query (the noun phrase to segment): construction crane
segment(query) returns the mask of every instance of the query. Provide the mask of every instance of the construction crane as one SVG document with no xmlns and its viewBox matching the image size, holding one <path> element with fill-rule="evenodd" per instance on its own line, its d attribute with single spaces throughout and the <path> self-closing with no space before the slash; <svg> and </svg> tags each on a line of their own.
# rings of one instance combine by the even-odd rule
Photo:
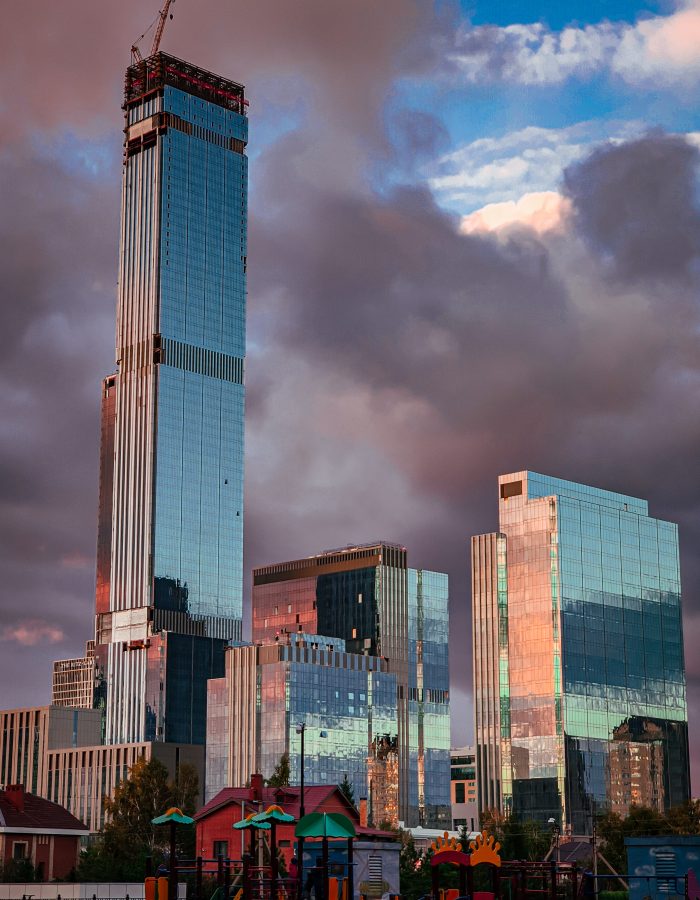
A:
<svg viewBox="0 0 700 900">
<path fill-rule="evenodd" d="M 158 51 L 160 45 L 166 22 L 168 18 L 173 19 L 173 14 L 168 12 L 175 0 L 166 0 L 157 17 L 158 22 L 149 56 L 155 55 Z M 139 63 L 143 61 L 142 55 L 139 49 L 138 44 L 153 26 L 156 20 L 154 20 L 146 30 L 132 46 L 131 51 L 132 64 Z"/>
</svg>

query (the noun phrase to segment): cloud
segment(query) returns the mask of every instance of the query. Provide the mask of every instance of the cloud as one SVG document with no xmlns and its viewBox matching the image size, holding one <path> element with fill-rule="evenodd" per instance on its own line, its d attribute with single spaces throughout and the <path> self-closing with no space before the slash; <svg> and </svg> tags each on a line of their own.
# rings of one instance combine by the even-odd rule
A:
<svg viewBox="0 0 700 900">
<path fill-rule="evenodd" d="M 61 628 L 40 619 L 27 619 L 12 625 L 5 625 L 0 628 L 0 641 L 7 642 L 14 642 L 22 646 L 29 647 L 47 643 L 52 644 L 60 643 L 65 640 L 65 635 Z"/>
<path fill-rule="evenodd" d="M 585 26 L 571 25 L 555 32 L 542 23 L 516 24 L 502 27 L 487 25 L 473 27 L 463 26 L 458 33 L 454 46 L 447 51 L 447 60 L 467 82 L 502 81 L 534 86 L 559 84 L 570 78 L 588 79 L 600 72 L 606 72 L 633 86 L 657 87 L 692 84 L 700 72 L 700 61 L 695 50 L 700 39 L 700 2 L 692 0 L 669 15 L 640 19 L 633 24 L 607 21 Z"/>
<path fill-rule="evenodd" d="M 526 226 L 539 234 L 556 229 L 561 229 L 565 224 L 570 212 L 570 202 L 557 191 L 527 193 L 515 201 L 507 201 L 488 205 L 462 218 L 460 225 L 460 231 L 465 234 L 484 232 L 495 232 L 515 226 Z"/>
<path fill-rule="evenodd" d="M 680 523 L 687 610 L 696 615 L 700 571 L 694 550 L 700 539 L 700 487 L 697 480 L 699 358 L 697 284 L 692 231 L 675 272 L 666 253 L 652 248 L 645 278 L 639 277 L 642 234 L 677 234 L 678 222 L 695 222 L 696 195 L 680 189 L 691 182 L 696 158 L 674 135 L 630 136 L 624 128 L 586 163 L 601 134 L 594 126 L 520 132 L 470 145 L 465 156 L 442 161 L 432 177 L 456 176 L 468 165 L 469 184 L 426 184 L 415 172 L 436 149 L 429 117 L 387 125 L 386 106 L 397 80 L 426 66 L 432 39 L 429 5 L 395 0 L 349 4 L 260 2 L 239 9 L 223 3 L 178 8 L 165 45 L 174 53 L 248 83 L 251 100 L 251 188 L 246 530 L 246 568 L 375 537 L 407 543 L 411 564 L 450 572 L 455 697 L 468 697 L 469 641 L 468 539 L 497 525 L 496 475 L 526 467 L 650 498 L 652 513 Z M 94 557 L 99 381 L 112 368 L 120 164 L 120 82 L 129 44 L 143 28 L 141 3 L 101 7 L 67 2 L 47 9 L 40 29 L 27 3 L 14 4 L 0 70 L 14 87 L 0 109 L 6 144 L 0 158 L 0 270 L 5 296 L 0 323 L 0 554 L 4 623 L 43 618 L 50 600 L 53 620 L 77 655 L 92 626 L 94 579 L 91 568 L 70 567 L 64 560 Z M 1 703 L 42 702 L 49 692 L 50 655 L 9 641 L 0 655 Z M 568 227 L 537 230 L 517 201 L 527 192 L 562 191 L 561 168 L 567 166 Z M 463 213 L 510 199 L 521 221 L 517 228 L 460 232 Z M 370 176 L 394 154 L 409 183 L 375 183 Z M 654 165 L 621 215 L 609 205 L 625 196 L 631 172 L 646 172 Z M 74 154 L 89 136 L 106 153 Z M 695 711 L 700 679 L 691 672 L 691 707 Z M 276 127 L 279 109 L 292 109 L 282 134 Z M 36 35 L 27 46 L 11 42 L 17 33 Z M 20 685 L 12 675 L 31 670 Z"/>
<path fill-rule="evenodd" d="M 497 137 L 481 138 L 441 156 L 428 170 L 430 185 L 443 205 L 461 212 L 473 211 L 487 204 L 516 201 L 525 194 L 547 192 L 557 189 L 566 167 L 586 156 L 601 142 L 620 143 L 639 135 L 643 129 L 639 122 L 596 122 L 588 121 L 557 129 L 531 126 Z"/>
<path fill-rule="evenodd" d="M 580 232 L 617 274 L 625 277 L 674 279 L 696 275 L 691 270 L 700 258 L 700 209 L 687 199 L 695 194 L 700 156 L 698 149 L 680 136 L 675 137 L 659 132 L 622 146 L 604 146 L 597 149 L 585 160 L 567 170 L 564 180 L 566 193 L 573 203 Z"/>
</svg>

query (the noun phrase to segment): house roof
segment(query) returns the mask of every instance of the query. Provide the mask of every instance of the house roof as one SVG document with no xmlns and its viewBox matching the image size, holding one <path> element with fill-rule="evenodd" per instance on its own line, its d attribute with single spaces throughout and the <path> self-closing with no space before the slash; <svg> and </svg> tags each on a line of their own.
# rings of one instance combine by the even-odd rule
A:
<svg viewBox="0 0 700 900">
<path fill-rule="evenodd" d="M 23 792 L 23 809 L 19 809 L 9 798 L 5 791 L 0 791 L 0 830 L 7 831 L 17 829 L 28 830 L 45 833 L 66 832 L 77 832 L 88 835 L 90 830 L 83 823 L 64 808 L 58 804 L 29 793 Z"/>
<path fill-rule="evenodd" d="M 359 814 L 336 785 L 306 785 L 304 791 L 304 806 L 306 814 L 318 811 L 323 811 L 322 806 L 333 795 L 346 806 L 345 814 L 352 820 L 359 837 L 380 837 L 384 839 L 394 839 L 394 833 L 360 826 L 359 821 Z M 198 822 L 210 815 L 232 804 L 240 805 L 243 801 L 251 812 L 258 804 L 252 797 L 251 788 L 224 788 L 195 814 L 194 819 Z M 298 821 L 300 812 L 300 789 L 297 785 L 283 788 L 263 787 L 261 795 L 262 808 L 275 804 L 281 806 Z"/>
</svg>

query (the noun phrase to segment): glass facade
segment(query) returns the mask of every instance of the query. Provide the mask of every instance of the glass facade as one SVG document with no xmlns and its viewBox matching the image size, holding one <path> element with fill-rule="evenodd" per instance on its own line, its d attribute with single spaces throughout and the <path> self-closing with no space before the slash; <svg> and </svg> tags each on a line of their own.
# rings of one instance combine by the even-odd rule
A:
<svg viewBox="0 0 700 900">
<path fill-rule="evenodd" d="M 378 783 L 380 767 L 372 761 L 373 781 L 369 784 L 369 756 L 375 757 L 383 740 L 395 746 L 397 735 L 396 676 L 388 672 L 381 659 L 348 653 L 343 640 L 312 635 L 291 635 L 289 646 L 279 648 L 279 661 L 266 663 L 259 666 L 258 723 L 258 758 L 262 774 L 269 778 L 283 753 L 289 753 L 291 784 L 299 784 L 301 771 L 301 736 L 295 732 L 297 723 L 305 723 L 304 771 L 306 784 L 340 784 L 346 774 L 353 787 L 355 798 L 367 797 L 373 820 L 395 819 L 398 800 L 398 783 L 395 777 L 392 784 Z M 380 791 L 384 802 L 393 795 L 388 809 L 373 796 Z"/>
<path fill-rule="evenodd" d="M 103 405 L 97 600 L 98 679 L 104 686 L 99 702 L 115 711 L 107 716 L 107 742 L 157 740 L 204 742 L 206 677 L 223 675 L 225 643 L 241 635 L 242 599 L 244 385 L 247 230 L 247 122 L 243 87 L 161 53 L 128 68 L 125 91 L 126 116 L 117 337 L 118 373 L 105 381 Z"/>
<path fill-rule="evenodd" d="M 687 718 L 677 526 L 649 517 L 646 501 L 528 472 L 500 477 L 499 534 L 473 539 L 475 695 L 493 710 L 492 723 L 477 713 L 477 746 L 486 768 L 479 778 L 481 808 L 491 800 L 524 818 L 546 820 L 552 815 L 578 833 L 590 831 L 595 813 L 610 809 L 624 814 L 632 803 L 667 809 L 689 797 Z M 487 538 L 502 546 L 501 567 L 492 559 L 490 575 L 477 543 Z M 482 639 L 485 632 L 494 634 L 490 644 Z M 498 781 L 497 797 L 487 792 Z"/>
<path fill-rule="evenodd" d="M 448 578 L 443 574 L 408 568 L 405 548 L 383 543 L 331 551 L 315 557 L 262 567 L 253 572 L 253 640 L 267 644 L 289 634 L 309 631 L 344 640 L 348 651 L 386 658 L 397 683 L 395 702 L 398 727 L 397 737 L 380 740 L 371 754 L 377 771 L 395 768 L 398 774 L 398 818 L 408 826 L 449 827 L 450 822 L 448 621 Z"/>
<path fill-rule="evenodd" d="M 297 724 L 304 723 L 304 775 L 306 784 L 339 785 L 346 775 L 353 787 L 355 799 L 367 798 L 371 817 L 376 822 L 398 820 L 397 709 L 397 680 L 382 657 L 350 653 L 342 639 L 302 633 L 287 634 L 274 644 L 233 646 L 226 653 L 226 677 L 208 682 L 207 800 L 226 786 L 245 786 L 255 771 L 269 779 L 285 753 L 289 758 L 291 784 L 301 783 L 301 735 L 297 733 Z"/>
</svg>

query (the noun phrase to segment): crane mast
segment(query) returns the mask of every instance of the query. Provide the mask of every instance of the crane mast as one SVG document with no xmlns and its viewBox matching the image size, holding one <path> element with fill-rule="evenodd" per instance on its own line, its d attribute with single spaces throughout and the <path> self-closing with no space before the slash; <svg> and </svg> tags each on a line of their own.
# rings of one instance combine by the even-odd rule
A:
<svg viewBox="0 0 700 900">
<path fill-rule="evenodd" d="M 169 14 L 170 8 L 176 0 L 166 0 L 158 15 L 158 23 L 149 56 L 153 56 L 158 52 L 162 38 L 166 22 L 168 18 L 173 19 L 172 13 Z M 138 46 L 139 43 L 152 26 L 152 24 L 131 47 L 131 54 L 132 64 L 143 62 L 143 57 Z"/>
<path fill-rule="evenodd" d="M 162 10 L 159 13 L 159 20 L 156 32 L 154 38 L 150 54 L 151 56 L 158 52 L 164 29 L 168 16 L 169 10 L 174 0 L 166 0 Z M 170 14 L 170 18 L 172 19 L 172 14 Z"/>
</svg>

